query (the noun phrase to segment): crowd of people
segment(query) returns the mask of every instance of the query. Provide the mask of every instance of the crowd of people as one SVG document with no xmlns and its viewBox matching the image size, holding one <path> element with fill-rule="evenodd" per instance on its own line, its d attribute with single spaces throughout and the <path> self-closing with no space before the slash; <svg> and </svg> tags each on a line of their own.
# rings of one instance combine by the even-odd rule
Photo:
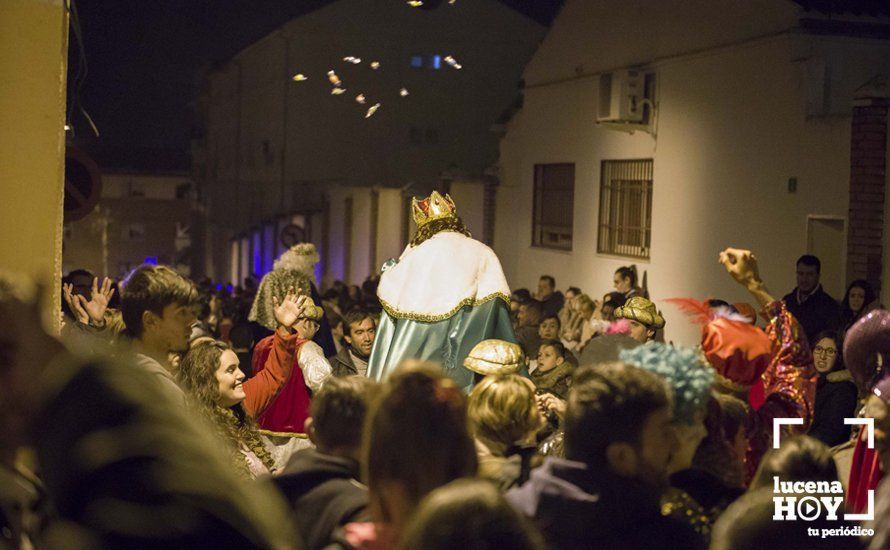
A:
<svg viewBox="0 0 890 550">
<path fill-rule="evenodd" d="M 890 485 L 880 483 L 890 463 L 890 362 L 890 318 L 867 281 L 853 281 L 839 302 L 821 289 L 819 259 L 806 254 L 797 261 L 797 288 L 780 300 L 769 293 L 751 252 L 727 248 L 719 258 L 727 273 L 748 291 L 753 304 L 718 300 L 673 299 L 689 316 L 668 321 L 701 325 L 701 346 L 690 348 L 664 343 L 665 319 L 632 265 L 615 271 L 612 292 L 590 295 L 571 285 L 561 293 L 553 276 L 541 275 L 536 292 L 518 288 L 508 297 L 515 341 L 491 339 L 478 342 L 462 363 L 474 380 L 470 391 L 432 361 L 404 360 L 386 376 L 368 376 L 382 309 L 376 277 L 357 287 L 338 282 L 320 291 L 314 278 L 315 248 L 305 244 L 290 249 L 261 280 L 249 279 L 236 288 L 191 281 L 165 266 L 142 265 L 118 282 L 77 269 L 63 278 L 62 338 L 48 335 L 41 318 L 40 289 L 23 280 L 0 276 L 0 451 L 0 506 L 5 547 L 62 546 L 66 548 L 188 546 L 286 548 L 751 548 L 884 547 L 890 543 Z M 785 481 L 839 483 L 845 495 L 844 511 L 866 513 L 873 495 L 874 518 L 859 524 L 847 520 L 783 521 L 774 520 L 776 488 Z M 843 421 L 858 415 L 872 420 L 873 434 Z M 847 536 L 813 536 L 809 529 L 838 529 Z M 799 419 L 776 433 L 774 418 Z"/>
</svg>

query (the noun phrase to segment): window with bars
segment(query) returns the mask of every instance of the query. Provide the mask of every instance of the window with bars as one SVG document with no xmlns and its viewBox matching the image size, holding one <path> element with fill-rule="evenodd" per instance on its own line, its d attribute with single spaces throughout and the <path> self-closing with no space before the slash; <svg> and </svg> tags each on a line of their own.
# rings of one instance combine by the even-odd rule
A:
<svg viewBox="0 0 890 550">
<path fill-rule="evenodd" d="M 572 249 L 574 193 L 574 164 L 570 163 L 560 164 L 540 164 L 534 166 L 534 197 L 532 246 L 568 250 Z"/>
<path fill-rule="evenodd" d="M 598 252 L 612 254 L 634 258 L 648 259 L 650 255 L 651 237 L 653 174 L 653 159 L 638 159 L 636 160 L 603 160 L 601 167 L 600 206 L 599 215 Z"/>
</svg>

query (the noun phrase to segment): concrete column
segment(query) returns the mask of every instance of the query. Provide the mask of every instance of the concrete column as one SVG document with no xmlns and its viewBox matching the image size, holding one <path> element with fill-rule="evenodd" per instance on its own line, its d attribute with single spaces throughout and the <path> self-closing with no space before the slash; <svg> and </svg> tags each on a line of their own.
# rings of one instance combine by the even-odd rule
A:
<svg viewBox="0 0 890 550">
<path fill-rule="evenodd" d="M 403 207 L 402 191 L 398 188 L 383 188 L 378 190 L 378 200 L 376 246 L 376 255 L 370 267 L 372 273 L 377 272 L 385 261 L 391 258 L 398 258 L 403 250 L 403 237 L 404 219 L 407 213 Z"/>
<path fill-rule="evenodd" d="M 29 273 L 51 285 L 50 317 L 57 325 L 60 302 L 65 140 L 66 77 L 68 16 L 62 0 L 3 0 L 0 4 L 0 90 L 0 188 L 2 192 L 0 203 L 0 269 Z"/>
<path fill-rule="evenodd" d="M 851 132 L 851 166 L 849 190 L 850 200 L 847 263 L 847 276 L 849 280 L 866 279 L 880 293 L 884 258 L 884 228 L 887 178 L 887 151 L 888 109 L 890 105 L 890 87 L 886 77 L 878 76 L 856 91 L 854 98 Z"/>
</svg>

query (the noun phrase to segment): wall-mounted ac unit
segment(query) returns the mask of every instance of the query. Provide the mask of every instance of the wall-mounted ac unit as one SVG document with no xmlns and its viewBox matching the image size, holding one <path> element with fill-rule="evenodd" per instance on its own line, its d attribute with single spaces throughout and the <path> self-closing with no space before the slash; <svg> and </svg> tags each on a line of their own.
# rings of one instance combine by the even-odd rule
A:
<svg viewBox="0 0 890 550">
<path fill-rule="evenodd" d="M 645 96 L 645 72 L 630 69 L 601 74 L 599 81 L 599 102 L 596 122 L 644 123 L 644 111 L 643 100 Z"/>
</svg>

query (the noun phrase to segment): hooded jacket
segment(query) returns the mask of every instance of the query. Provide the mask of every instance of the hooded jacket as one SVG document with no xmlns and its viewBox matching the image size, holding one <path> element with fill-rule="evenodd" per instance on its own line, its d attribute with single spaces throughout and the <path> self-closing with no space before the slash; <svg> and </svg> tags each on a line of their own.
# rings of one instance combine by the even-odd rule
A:
<svg viewBox="0 0 890 550">
<path fill-rule="evenodd" d="M 332 532 L 337 528 L 350 522 L 363 520 L 368 501 L 367 487 L 359 482 L 359 464 L 352 459 L 323 453 L 313 448 L 299 451 L 292 456 L 282 475 L 274 479 L 275 484 L 283 493 L 293 509 L 295 522 L 306 543 L 306 547 L 312 549 L 325 547 L 331 539 Z"/>
<path fill-rule="evenodd" d="M 560 550 L 602 549 L 682 548 L 687 549 L 702 548 L 702 541 L 690 526 L 661 515 L 658 493 L 637 481 L 605 473 L 596 473 L 583 463 L 550 457 L 540 468 L 533 471 L 529 480 L 525 485 L 507 492 L 505 497 L 516 509 L 528 517 L 533 518 L 544 535 L 549 548 Z"/>
</svg>

